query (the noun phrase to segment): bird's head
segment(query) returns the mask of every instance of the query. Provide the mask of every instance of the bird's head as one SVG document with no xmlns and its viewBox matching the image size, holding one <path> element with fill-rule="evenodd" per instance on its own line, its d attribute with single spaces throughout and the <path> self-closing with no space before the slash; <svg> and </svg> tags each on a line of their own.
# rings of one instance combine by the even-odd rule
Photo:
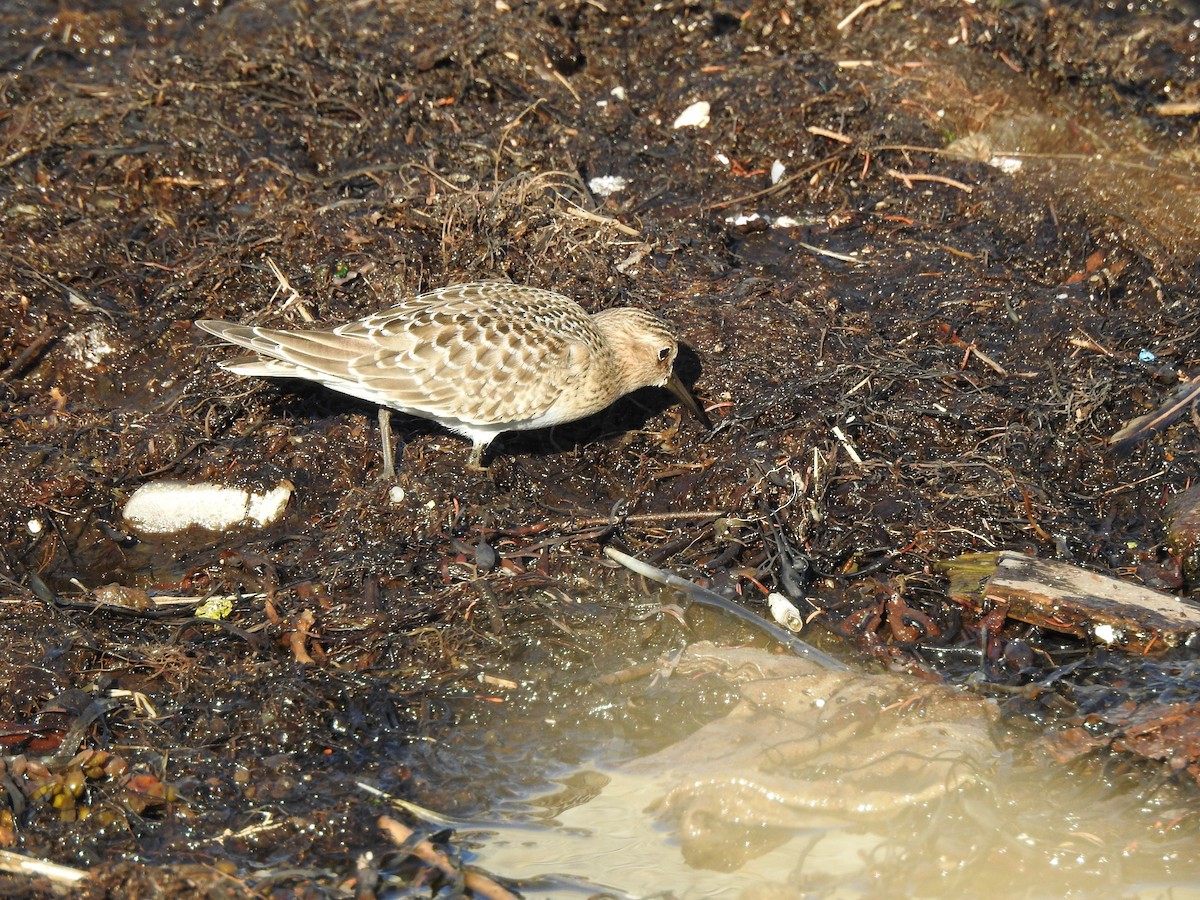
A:
<svg viewBox="0 0 1200 900">
<path fill-rule="evenodd" d="M 627 307 L 604 310 L 594 315 L 594 321 L 621 368 L 623 381 L 623 393 L 650 386 L 664 387 L 676 395 L 691 414 L 710 429 L 711 422 L 692 394 L 673 371 L 679 347 L 678 342 L 666 324 L 655 316 L 643 310 Z"/>
</svg>

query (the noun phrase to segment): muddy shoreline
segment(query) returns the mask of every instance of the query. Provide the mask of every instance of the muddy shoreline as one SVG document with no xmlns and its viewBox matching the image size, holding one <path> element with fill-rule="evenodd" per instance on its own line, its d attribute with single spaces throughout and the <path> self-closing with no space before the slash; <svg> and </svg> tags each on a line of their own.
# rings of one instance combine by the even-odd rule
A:
<svg viewBox="0 0 1200 900">
<path fill-rule="evenodd" d="M 46 774 L 53 788 L 0 816 L 0 843 L 26 855 L 92 870 L 91 895 L 303 890 L 316 897 L 346 893 L 358 854 L 387 845 L 374 826 L 381 809 L 354 781 L 457 815 L 503 806 L 588 751 L 540 740 L 544 720 L 647 752 L 680 735 L 654 731 L 671 702 L 615 703 L 593 680 L 703 638 L 756 640 L 713 614 L 637 617 L 663 598 L 603 560 L 599 543 L 618 503 L 628 509 L 618 534 L 628 549 L 750 604 L 783 582 L 777 533 L 820 574 L 806 589 L 839 637 L 813 638 L 843 657 L 961 681 L 982 670 L 1010 713 L 1067 733 L 1171 687 L 1187 711 L 1198 698 L 1188 651 L 1136 661 L 1010 623 L 997 635 L 947 599 L 935 562 L 976 550 L 1017 549 L 1188 592 L 1164 543 L 1163 502 L 1195 481 L 1200 438 L 1190 415 L 1117 456 L 1104 441 L 1195 373 L 1200 327 L 1195 295 L 1200 226 L 1195 117 L 1165 108 L 1200 100 L 1194 4 L 1019 6 L 925 2 L 852 10 L 807 3 L 424 3 L 115 5 L 79 11 L 31 1 L 0 11 L 0 643 L 7 776 L 17 787 L 13 759 L 50 760 L 85 715 L 77 748 L 111 751 L 126 767 L 80 761 L 85 786 L 67 803 L 69 766 Z M 347 322 L 424 289 L 487 277 L 556 289 L 592 310 L 637 304 L 670 321 L 691 350 L 681 369 L 718 424 L 705 434 L 663 392 L 642 392 L 579 424 L 499 441 L 490 477 L 464 470 L 468 446 L 422 421 L 400 423 L 399 503 L 379 479 L 374 410 L 311 386 L 237 379 L 216 368 L 224 356 L 191 323 L 205 317 L 285 325 Z M 270 528 L 155 542 L 125 533 L 120 509 L 137 486 L 161 477 L 262 487 L 287 479 L 296 489 L 284 519 Z M 94 588 L 114 583 L 156 595 L 235 597 L 224 627 L 181 614 L 88 609 Z M 1123 725 L 1109 723 L 1118 746 L 1151 760 L 1200 758 L 1196 745 L 1119 741 Z M 1071 663 L 1078 674 L 1041 693 L 1017 691 Z M 526 721 L 528 745 L 495 747 L 495 733 Z M 678 115 L 700 100 L 709 104 L 708 124 L 675 127 Z M 3 876 L 4 892 L 50 892 L 47 882 Z M 1130 689 L 1124 696 L 1081 689 L 1091 675 Z M 1072 764 L 1105 766 L 1105 751 L 1086 745 Z M 714 688 L 712 717 L 729 702 Z"/>
</svg>

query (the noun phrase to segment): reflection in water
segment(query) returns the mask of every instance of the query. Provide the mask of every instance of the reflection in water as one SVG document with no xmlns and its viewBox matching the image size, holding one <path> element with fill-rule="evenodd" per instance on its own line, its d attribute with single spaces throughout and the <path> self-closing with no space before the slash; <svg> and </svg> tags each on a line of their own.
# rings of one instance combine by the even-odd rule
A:
<svg viewBox="0 0 1200 900">
<path fill-rule="evenodd" d="M 1002 733 L 993 704 L 966 693 L 901 676 L 829 673 L 801 660 L 750 650 L 722 650 L 697 644 L 689 650 L 677 674 L 716 669 L 739 690 L 742 701 L 731 714 L 669 748 L 608 773 L 609 783 L 572 809 L 556 808 L 550 823 L 483 835 L 478 863 L 500 876 L 521 879 L 526 896 L 585 896 L 603 888 L 621 897 L 799 896 L 816 891 L 825 896 L 1068 896 L 1200 897 L 1195 821 L 1200 802 L 1194 791 L 1160 779 L 1156 784 L 1116 760 L 1061 772 L 1039 748 L 1037 737 Z"/>
</svg>

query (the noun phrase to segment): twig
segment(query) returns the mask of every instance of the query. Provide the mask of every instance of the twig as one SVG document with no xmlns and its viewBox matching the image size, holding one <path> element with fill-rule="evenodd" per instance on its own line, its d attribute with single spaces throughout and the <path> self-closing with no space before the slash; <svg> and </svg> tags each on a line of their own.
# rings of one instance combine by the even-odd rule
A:
<svg viewBox="0 0 1200 900">
<path fill-rule="evenodd" d="M 973 355 L 990 368 L 1002 376 L 1007 376 L 1008 372 L 1004 367 L 992 359 L 977 347 L 973 341 L 965 346 L 965 352 L 967 356 Z M 965 360 L 963 367 L 965 369 Z"/>
<path fill-rule="evenodd" d="M 61 885 L 75 885 L 88 877 L 89 872 L 44 860 L 27 857 L 10 851 L 0 850 L 0 871 L 46 878 Z"/>
<path fill-rule="evenodd" d="M 831 430 L 833 434 L 838 440 L 854 462 L 860 466 L 864 465 L 863 460 L 840 426 L 834 426 Z"/>
<path fill-rule="evenodd" d="M 657 513 L 631 514 L 620 517 L 623 523 L 652 523 L 691 520 L 696 520 L 700 521 L 720 518 L 728 514 L 724 511 L 718 510 L 700 510 L 696 511 Z M 609 517 L 588 518 L 574 523 L 577 527 L 586 527 L 613 524 L 613 518 Z"/>
<path fill-rule="evenodd" d="M 808 659 L 832 671 L 850 671 L 849 667 L 830 655 L 801 640 L 786 630 L 743 607 L 703 587 L 666 570 L 660 569 L 610 546 L 603 549 L 607 556 L 634 572 L 657 582 L 683 591 L 693 601 L 723 611 L 764 632 L 797 655 Z"/>
<path fill-rule="evenodd" d="M 723 209 L 730 206 L 755 200 L 762 197 L 779 193 L 792 184 L 808 177 L 816 171 L 840 159 L 845 155 L 847 151 L 840 151 L 824 158 L 800 170 L 794 174 L 786 177 L 770 187 L 748 194 L 704 206 L 705 210 Z"/>
<path fill-rule="evenodd" d="M 611 686 L 629 683 L 647 678 L 659 671 L 661 667 L 658 660 L 651 660 L 634 665 L 615 672 L 607 673 L 596 677 L 592 680 L 599 685 Z"/>
<path fill-rule="evenodd" d="M 618 526 L 628 523 L 648 523 L 686 521 L 706 521 L 720 519 L 728 514 L 718 510 L 711 510 L 667 513 L 624 514 L 615 509 L 606 517 L 595 517 L 573 522 L 575 528 L 567 534 L 545 540 L 538 543 L 521 547 L 519 550 L 501 554 L 505 558 L 527 555 L 547 547 L 555 547 L 570 543 L 598 538 L 610 532 Z M 477 524 L 476 530 L 486 532 L 490 530 Z"/>
<path fill-rule="evenodd" d="M 885 173 L 904 182 L 907 187 L 912 188 L 913 182 L 920 181 L 934 182 L 954 187 L 968 194 L 973 192 L 973 188 L 965 183 L 944 176 L 929 174 L 920 174 L 904 173 L 894 169 L 888 168 Z"/>
<path fill-rule="evenodd" d="M 501 158 L 505 144 L 510 134 L 527 114 L 533 111 L 545 102 L 545 98 L 538 98 L 530 104 L 500 130 L 494 158 L 493 184 L 500 184 L 499 171 Z"/>
<path fill-rule="evenodd" d="M 1027 519 L 1037 535 L 1043 540 L 1049 543 L 1053 543 L 1053 539 L 1037 521 L 1035 515 L 1033 508 L 1031 495 L 1028 489 L 1023 486 L 1019 486 L 1023 499 L 1023 504 Z"/>
<path fill-rule="evenodd" d="M 974 356 L 998 374 L 1007 377 L 1008 373 L 1005 368 L 978 348 L 974 341 L 969 342 L 961 338 L 947 325 L 943 324 L 941 328 L 950 342 L 964 350 L 963 360 L 960 369 L 965 369 L 970 357 Z"/>
<path fill-rule="evenodd" d="M 837 132 L 817 126 L 808 126 L 805 130 L 814 135 L 824 137 L 841 143 L 848 144 L 853 143 L 853 139 L 843 133 Z"/>
<path fill-rule="evenodd" d="M 1080 328 L 1079 333 L 1083 337 L 1072 336 L 1067 340 L 1071 345 L 1081 349 L 1102 353 L 1108 356 L 1114 356 L 1113 352 L 1099 343 L 1089 335 Z"/>
<path fill-rule="evenodd" d="M 1108 438 L 1107 444 L 1118 454 L 1130 449 L 1133 445 L 1170 425 L 1192 404 L 1200 400 L 1200 377 L 1196 377 L 1185 383 L 1159 408 L 1148 414 L 1131 420 L 1121 429 Z"/>
<path fill-rule="evenodd" d="M 865 0 L 849 14 L 840 21 L 836 26 L 837 30 L 842 31 L 849 27 L 857 18 L 869 10 L 885 4 L 889 0 Z"/>
<path fill-rule="evenodd" d="M 392 795 L 362 781 L 356 781 L 355 785 L 369 794 L 394 806 L 427 823 L 435 825 L 443 829 L 449 828 L 462 830 L 472 827 L 473 823 L 469 820 L 464 820 L 448 817 L 422 806 Z"/>
<path fill-rule="evenodd" d="M 563 74 L 551 66 L 549 69 L 550 73 L 560 82 L 573 97 L 577 104 L 581 104 L 582 100 L 580 96 Z"/>
<path fill-rule="evenodd" d="M 414 163 L 413 167 L 425 173 L 446 188 L 456 193 L 463 193 L 464 189 L 448 180 L 428 166 L 420 163 Z"/>
<path fill-rule="evenodd" d="M 837 253 L 832 251 L 825 250 L 816 246 L 803 242 L 796 242 L 799 246 L 815 254 L 835 259 L 857 265 L 866 265 L 865 261 L 850 255 Z"/>
<path fill-rule="evenodd" d="M 1191 101 L 1193 102 L 1181 102 L 1163 103 L 1152 106 L 1151 109 L 1154 113 L 1164 116 L 1177 116 L 1194 115 L 1200 112 L 1200 102 Z"/>
<path fill-rule="evenodd" d="M 509 891 L 485 875 L 467 870 L 460 872 L 443 853 L 439 851 L 427 840 L 420 840 L 410 846 L 404 847 L 413 836 L 413 831 L 398 821 L 383 815 L 378 821 L 379 827 L 384 830 L 391 840 L 418 858 L 437 869 L 449 877 L 454 878 L 461 874 L 464 886 L 475 893 L 493 900 L 518 900 L 517 895 Z"/>
<path fill-rule="evenodd" d="M 22 373 L 58 335 L 61 325 L 47 325 L 21 353 L 16 356 L 0 375 L 0 382 L 6 382 Z"/>
<path fill-rule="evenodd" d="M 276 292 L 276 297 L 281 292 L 286 295 L 280 311 L 285 311 L 287 307 L 294 304 L 302 319 L 310 325 L 315 319 L 308 310 L 301 299 L 299 292 L 292 286 L 285 275 L 271 257 L 265 257 L 267 265 L 278 281 L 279 286 Z"/>
<path fill-rule="evenodd" d="M 569 205 L 565 208 L 565 212 L 570 215 L 612 228 L 630 237 L 641 237 L 641 233 L 633 228 L 622 223 L 616 219 L 603 216 L 588 211 L 568 201 Z"/>
</svg>

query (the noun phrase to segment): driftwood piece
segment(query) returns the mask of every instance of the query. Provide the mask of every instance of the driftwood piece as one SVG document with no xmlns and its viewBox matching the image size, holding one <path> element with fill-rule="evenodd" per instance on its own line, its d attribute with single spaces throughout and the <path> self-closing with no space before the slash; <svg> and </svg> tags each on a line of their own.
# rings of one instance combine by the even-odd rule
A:
<svg viewBox="0 0 1200 900">
<path fill-rule="evenodd" d="M 938 565 L 950 578 L 950 597 L 978 609 L 989 603 L 1005 606 L 1009 616 L 1030 624 L 1091 639 L 1133 652 L 1150 652 L 1178 646 L 1200 629 L 1200 608 L 1174 596 L 1068 564 L 1006 551 L 1000 553 L 968 554 Z"/>
</svg>

